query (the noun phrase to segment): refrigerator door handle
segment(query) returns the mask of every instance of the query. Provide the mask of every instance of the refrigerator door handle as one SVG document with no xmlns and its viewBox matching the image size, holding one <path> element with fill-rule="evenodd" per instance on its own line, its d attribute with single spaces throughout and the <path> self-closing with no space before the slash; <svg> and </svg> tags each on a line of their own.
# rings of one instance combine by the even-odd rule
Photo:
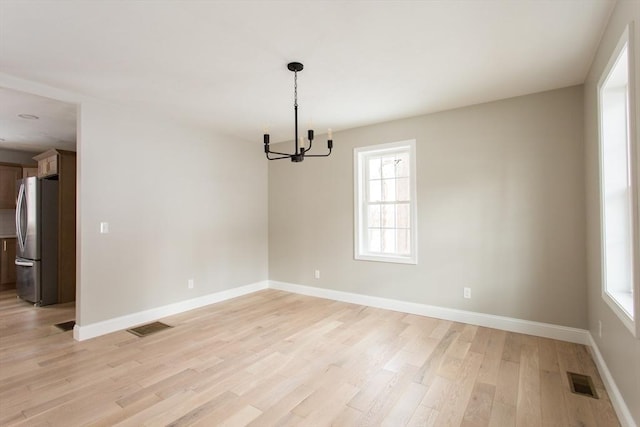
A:
<svg viewBox="0 0 640 427">
<path fill-rule="evenodd" d="M 33 267 L 34 265 L 34 263 L 29 261 L 15 260 L 15 265 L 19 266 L 28 267 Z"/>
<path fill-rule="evenodd" d="M 16 210 L 16 222 L 17 240 L 21 251 L 24 251 L 25 245 L 25 239 L 23 239 L 23 233 L 21 225 L 22 210 L 24 209 L 25 187 L 24 180 L 20 185 Z"/>
</svg>

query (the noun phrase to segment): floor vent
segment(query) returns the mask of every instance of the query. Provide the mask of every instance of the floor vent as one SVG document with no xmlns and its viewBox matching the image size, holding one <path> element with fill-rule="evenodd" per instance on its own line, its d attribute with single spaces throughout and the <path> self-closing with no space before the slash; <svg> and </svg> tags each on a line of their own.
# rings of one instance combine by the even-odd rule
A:
<svg viewBox="0 0 640 427">
<path fill-rule="evenodd" d="M 75 325 L 75 321 L 73 320 L 69 321 L 56 324 L 54 326 L 64 331 L 68 331 L 73 330 L 73 329 Z"/>
<path fill-rule="evenodd" d="M 142 337 L 158 332 L 165 329 L 173 327 L 161 322 L 154 322 L 149 324 L 143 325 L 135 328 L 127 329 L 127 331 L 137 336 Z"/>
<path fill-rule="evenodd" d="M 597 394 L 591 377 L 586 375 L 579 374 L 570 372 L 567 372 L 569 379 L 570 388 L 573 393 L 599 399 Z"/>
</svg>

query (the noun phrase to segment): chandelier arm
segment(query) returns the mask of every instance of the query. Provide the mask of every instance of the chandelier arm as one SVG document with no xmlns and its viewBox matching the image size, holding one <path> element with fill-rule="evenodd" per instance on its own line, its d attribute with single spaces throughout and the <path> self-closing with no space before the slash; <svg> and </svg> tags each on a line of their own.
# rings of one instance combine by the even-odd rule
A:
<svg viewBox="0 0 640 427">
<path fill-rule="evenodd" d="M 268 160 L 273 160 L 286 159 L 290 159 L 291 157 L 291 155 L 286 155 L 278 157 L 269 157 L 269 153 L 267 153 L 266 156 Z"/>
<path fill-rule="evenodd" d="M 326 157 L 330 156 L 331 153 L 331 149 L 328 150 L 330 151 L 326 154 L 306 154 L 305 152 L 305 157 Z"/>
<path fill-rule="evenodd" d="M 268 153 L 272 154 L 276 154 L 286 156 L 290 156 L 294 155 L 294 154 L 278 152 L 269 150 Z"/>
</svg>

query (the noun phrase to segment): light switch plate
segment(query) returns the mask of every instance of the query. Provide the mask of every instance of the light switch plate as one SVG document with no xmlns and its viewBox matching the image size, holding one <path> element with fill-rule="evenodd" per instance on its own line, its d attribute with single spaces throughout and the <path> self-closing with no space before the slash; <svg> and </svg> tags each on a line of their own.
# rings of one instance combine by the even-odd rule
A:
<svg viewBox="0 0 640 427">
<path fill-rule="evenodd" d="M 101 222 L 100 225 L 100 232 L 101 234 L 105 234 L 109 233 L 109 223 L 107 222 Z"/>
</svg>

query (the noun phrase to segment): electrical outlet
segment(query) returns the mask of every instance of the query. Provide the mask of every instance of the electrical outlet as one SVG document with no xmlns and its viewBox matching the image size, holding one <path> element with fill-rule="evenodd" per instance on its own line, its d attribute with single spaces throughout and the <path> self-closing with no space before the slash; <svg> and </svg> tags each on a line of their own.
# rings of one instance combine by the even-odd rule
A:
<svg viewBox="0 0 640 427">
<path fill-rule="evenodd" d="M 600 319 L 598 322 L 598 329 L 599 327 L 598 332 L 599 338 L 602 338 L 602 322 Z"/>
<path fill-rule="evenodd" d="M 320 270 L 316 269 L 314 273 L 315 280 L 316 279 L 320 279 Z"/>
<path fill-rule="evenodd" d="M 471 297 L 471 288 L 465 286 L 463 295 L 465 299 L 470 299 Z"/>
<path fill-rule="evenodd" d="M 189 289 L 193 289 L 194 287 L 194 279 L 189 279 L 188 282 L 188 287 Z"/>
</svg>

